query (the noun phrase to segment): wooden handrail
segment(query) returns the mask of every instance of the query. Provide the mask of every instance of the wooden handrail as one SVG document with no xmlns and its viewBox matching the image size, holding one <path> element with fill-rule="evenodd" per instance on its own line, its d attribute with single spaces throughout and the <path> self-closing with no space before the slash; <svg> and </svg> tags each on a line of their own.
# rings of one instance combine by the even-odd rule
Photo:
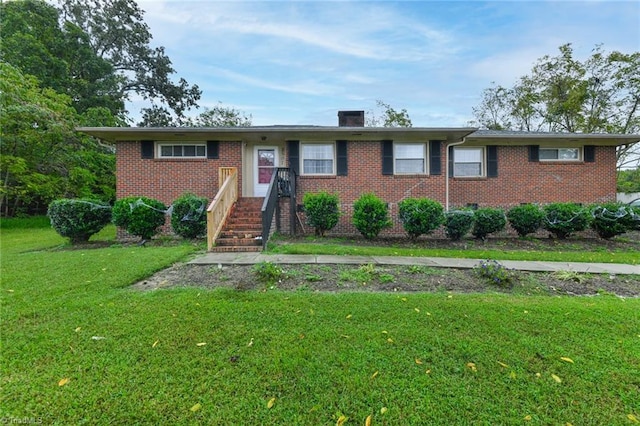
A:
<svg viewBox="0 0 640 426">
<path fill-rule="evenodd" d="M 219 170 L 219 183 L 222 183 L 216 195 L 207 210 L 207 240 L 208 250 L 211 251 L 223 227 L 234 204 L 238 198 L 238 177 L 237 168 L 233 167 L 221 167 Z"/>
</svg>

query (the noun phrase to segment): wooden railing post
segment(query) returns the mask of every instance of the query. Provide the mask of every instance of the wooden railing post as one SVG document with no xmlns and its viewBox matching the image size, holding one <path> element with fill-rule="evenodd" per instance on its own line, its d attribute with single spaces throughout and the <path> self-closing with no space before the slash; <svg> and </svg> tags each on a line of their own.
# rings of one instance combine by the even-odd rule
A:
<svg viewBox="0 0 640 426">
<path fill-rule="evenodd" d="M 208 251 L 212 250 L 216 240 L 221 231 L 234 204 L 238 198 L 238 177 L 237 168 L 233 167 L 221 167 L 219 170 L 219 188 L 218 192 L 209 206 L 207 210 L 207 241 Z"/>
</svg>

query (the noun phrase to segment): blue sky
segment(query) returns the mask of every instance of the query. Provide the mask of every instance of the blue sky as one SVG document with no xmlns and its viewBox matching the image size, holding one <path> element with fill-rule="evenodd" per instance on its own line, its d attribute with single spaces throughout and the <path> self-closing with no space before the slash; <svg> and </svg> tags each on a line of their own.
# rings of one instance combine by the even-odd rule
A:
<svg viewBox="0 0 640 426">
<path fill-rule="evenodd" d="M 596 44 L 603 44 L 605 50 L 629 53 L 640 50 L 640 1 L 495 1 L 485 2 L 385 1 L 363 2 L 319 1 L 255 2 L 187 1 L 138 1 L 154 36 L 153 46 L 164 46 L 179 76 L 203 90 L 200 106 L 205 107 L 220 103 L 252 115 L 253 125 L 291 124 L 337 125 L 337 110 L 375 110 L 375 101 L 379 98 L 397 109 L 406 108 L 415 127 L 445 127 L 464 126 L 473 119 L 472 108 L 478 104 L 482 91 L 494 82 L 509 87 L 521 76 L 529 72 L 537 59 L 545 55 L 557 55 L 560 44 L 573 43 L 575 57 L 582 60 L 588 57 Z"/>
</svg>

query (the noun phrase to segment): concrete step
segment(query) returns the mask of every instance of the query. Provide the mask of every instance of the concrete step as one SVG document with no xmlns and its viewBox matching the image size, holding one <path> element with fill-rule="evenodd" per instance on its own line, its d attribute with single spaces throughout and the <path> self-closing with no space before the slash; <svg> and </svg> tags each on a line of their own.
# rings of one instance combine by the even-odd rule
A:
<svg viewBox="0 0 640 426">
<path fill-rule="evenodd" d="M 262 240 L 254 238 L 249 239 L 243 238 L 220 238 L 216 239 L 216 246 L 262 246 Z"/>
<path fill-rule="evenodd" d="M 259 246 L 215 246 L 212 248 L 212 252 L 219 252 L 217 253 L 226 252 L 259 252 L 263 249 L 261 245 Z"/>
</svg>

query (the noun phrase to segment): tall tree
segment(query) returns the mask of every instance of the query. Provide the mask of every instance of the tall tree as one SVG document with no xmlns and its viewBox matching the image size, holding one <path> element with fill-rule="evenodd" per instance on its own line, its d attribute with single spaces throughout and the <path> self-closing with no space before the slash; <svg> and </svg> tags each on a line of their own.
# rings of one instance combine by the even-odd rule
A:
<svg viewBox="0 0 640 426">
<path fill-rule="evenodd" d="M 181 119 L 187 110 L 197 105 L 201 92 L 197 85 L 190 86 L 183 77 L 176 83 L 170 79 L 175 71 L 163 47 L 151 47 L 152 36 L 149 27 L 143 20 L 144 12 L 133 0 L 59 0 L 63 12 L 62 18 L 82 29 L 88 36 L 90 46 L 96 55 L 110 63 L 118 77 L 118 93 L 122 99 L 128 99 L 130 93 L 134 93 L 151 102 L 149 114 L 153 115 L 155 110 L 170 111 Z"/>
<path fill-rule="evenodd" d="M 220 103 L 212 108 L 205 108 L 203 112 L 194 117 L 175 118 L 164 108 L 151 109 L 144 111 L 142 119 L 137 125 L 141 127 L 249 127 L 252 123 L 252 119 L 251 115 L 248 116 L 243 112 L 232 107 L 225 107 Z"/>
<path fill-rule="evenodd" d="M 524 76 L 511 88 L 494 85 L 483 92 L 481 102 L 473 111 L 479 125 L 485 128 L 531 131 L 572 132 L 595 133 L 601 132 L 627 134 L 640 132 L 640 51 L 629 54 L 617 52 L 605 52 L 600 44 L 594 48 L 590 57 L 582 62 L 574 58 L 571 43 L 560 46 L 558 55 L 553 57 L 547 55 L 538 60 L 529 75 Z M 618 167 L 637 161 L 638 144 L 629 144 L 618 148 Z"/>
<path fill-rule="evenodd" d="M 377 100 L 376 103 L 377 110 L 373 110 L 369 111 L 369 117 L 366 122 L 366 125 L 370 127 L 412 127 L 412 123 L 406 109 L 398 111 L 382 100 Z"/>
</svg>

